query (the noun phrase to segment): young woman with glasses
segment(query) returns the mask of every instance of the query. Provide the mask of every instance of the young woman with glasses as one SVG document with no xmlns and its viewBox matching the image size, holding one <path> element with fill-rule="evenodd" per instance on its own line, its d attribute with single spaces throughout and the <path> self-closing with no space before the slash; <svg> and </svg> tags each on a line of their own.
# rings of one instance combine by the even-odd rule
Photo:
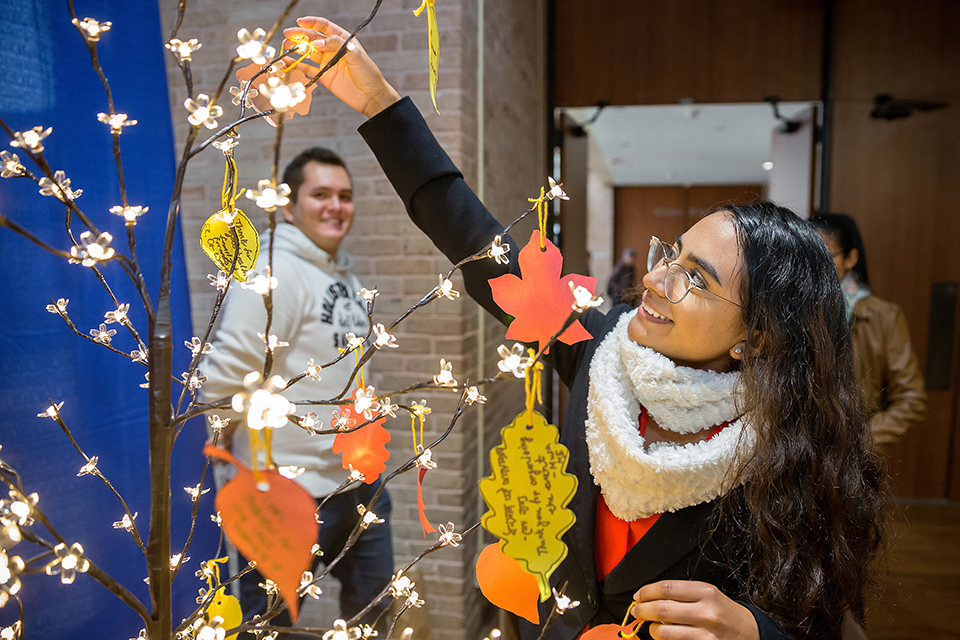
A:
<svg viewBox="0 0 960 640">
<path fill-rule="evenodd" d="M 636 307 L 621 303 L 606 314 L 591 309 L 580 318 L 593 339 L 551 348 L 552 363 L 571 392 L 560 439 L 570 451 L 568 470 L 579 478 L 579 488 L 570 506 L 578 521 L 564 536 L 569 554 L 550 581 L 582 605 L 563 614 L 545 634 L 551 639 L 572 640 L 588 627 L 621 622 L 627 609 L 647 622 L 639 629 L 640 638 L 837 638 L 844 613 L 861 616 L 869 563 L 880 542 L 881 479 L 855 381 L 842 296 L 830 256 L 814 230 L 788 210 L 766 203 L 754 206 L 725 208 L 702 219 L 672 243 L 653 240 L 648 272 L 634 295 Z M 417 224 L 453 262 L 482 250 L 503 228 L 475 197 L 408 97 L 402 101 L 358 43 L 320 81 L 343 101 L 370 118 L 359 129 Z M 318 49 L 312 60 L 325 65 L 349 33 L 323 18 L 308 17 L 284 35 L 306 35 Z M 500 320 L 507 320 L 492 299 L 487 280 L 517 267 L 485 259 L 463 267 L 468 293 Z M 538 638 L 539 628 L 522 622 L 523 638 Z M 552 602 L 541 603 L 540 620 L 546 620 Z"/>
</svg>

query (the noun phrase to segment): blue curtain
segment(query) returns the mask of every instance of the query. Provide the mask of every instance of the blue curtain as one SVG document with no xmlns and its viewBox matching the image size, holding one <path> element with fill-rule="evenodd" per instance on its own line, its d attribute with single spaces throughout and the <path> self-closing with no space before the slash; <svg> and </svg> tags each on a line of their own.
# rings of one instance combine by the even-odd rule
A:
<svg viewBox="0 0 960 640">
<path fill-rule="evenodd" d="M 145 368 L 73 334 L 59 316 L 44 309 L 53 299 L 69 298 L 67 310 L 81 332 L 95 329 L 114 306 L 91 270 L 53 256 L 8 229 L 0 228 L 0 277 L 3 306 L 0 321 L 0 457 L 21 472 L 26 491 L 39 493 L 39 505 L 68 542 L 81 542 L 89 558 L 112 575 L 149 606 L 144 559 L 128 532 L 112 527 L 124 514 L 118 502 L 95 476 L 76 477 L 84 461 L 53 420 L 37 417 L 52 401 L 63 402 L 62 415 L 86 454 L 99 457 L 99 468 L 127 500 L 145 540 L 149 525 L 147 390 L 141 389 Z M 0 0 L 0 45 L 5 65 L 0 78 L 0 115 L 18 132 L 40 125 L 53 128 L 44 153 L 53 169 L 65 171 L 73 189 L 84 190 L 77 204 L 101 230 L 112 233 L 116 250 L 129 254 L 123 220 L 108 210 L 121 202 L 109 128 L 96 115 L 108 111 L 106 96 L 81 38 L 70 21 L 65 0 Z M 121 0 L 74 0 L 78 16 L 113 22 L 111 30 L 103 34 L 97 51 L 113 91 L 117 111 L 139 122 L 125 129 L 120 138 L 129 203 L 150 207 L 137 226 L 138 256 L 154 301 L 158 290 L 163 235 L 175 168 L 172 128 L 159 11 L 156 2 Z M 80 573 L 74 585 L 62 585 L 57 576 L 22 576 L 27 639 L 134 638 L 142 626 L 140 618 L 91 578 Z M 69 249 L 63 205 L 51 197 L 41 196 L 34 182 L 20 178 L 0 179 L 0 212 L 58 249 Z M 174 553 L 183 546 L 189 527 L 190 498 L 181 488 L 199 483 L 205 430 L 200 420 L 186 426 L 175 448 L 172 488 Z M 193 608 L 201 582 L 193 575 L 200 563 L 216 554 L 219 531 L 208 516 L 213 512 L 212 493 L 204 497 L 198 529 L 185 564 L 174 585 L 175 624 Z M 182 243 L 178 236 L 173 257 L 174 375 L 188 367 L 190 352 L 182 344 L 192 336 Z M 133 286 L 114 261 L 102 270 L 119 301 L 131 303 L 130 317 L 145 341 L 150 330 Z M 114 323 L 113 345 L 126 352 L 138 348 L 131 335 Z M 0 611 L 0 623 L 8 625 L 17 619 L 13 601 Z M 23 541 L 10 552 L 27 558 L 38 551 Z M 23 153 L 20 161 L 39 174 Z M 78 236 L 83 226 L 74 219 L 73 230 Z M 16 153 L 3 136 L 2 148 Z M 188 127 L 184 117 L 175 126 Z"/>
</svg>

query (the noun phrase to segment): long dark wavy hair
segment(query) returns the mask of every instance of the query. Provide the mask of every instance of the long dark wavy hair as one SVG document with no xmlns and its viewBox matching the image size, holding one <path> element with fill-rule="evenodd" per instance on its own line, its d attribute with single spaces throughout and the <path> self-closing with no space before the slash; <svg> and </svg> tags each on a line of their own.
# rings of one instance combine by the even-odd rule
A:
<svg viewBox="0 0 960 640">
<path fill-rule="evenodd" d="M 870 584 L 870 564 L 881 544 L 883 524 L 882 470 L 873 450 L 872 436 L 861 403 L 840 285 L 829 252 L 811 225 L 787 209 L 765 202 L 750 205 L 718 208 L 729 213 L 737 231 L 743 266 L 741 298 L 747 330 L 740 372 L 739 400 L 757 433 L 756 451 L 739 472 L 743 484 L 723 497 L 714 534 L 724 533 L 726 562 L 732 562 L 749 601 L 801 638 L 839 638 L 841 619 L 846 611 L 862 622 L 865 590 Z"/>
</svg>

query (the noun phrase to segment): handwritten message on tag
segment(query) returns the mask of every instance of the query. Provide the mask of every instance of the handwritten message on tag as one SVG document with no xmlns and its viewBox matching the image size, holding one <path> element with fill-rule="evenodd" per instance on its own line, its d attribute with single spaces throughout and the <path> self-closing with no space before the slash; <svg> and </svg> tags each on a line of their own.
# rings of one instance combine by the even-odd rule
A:
<svg viewBox="0 0 960 640">
<path fill-rule="evenodd" d="M 246 282 L 246 273 L 255 266 L 260 246 L 259 234 L 247 216 L 237 208 L 232 213 L 218 212 L 209 217 L 204 224 L 201 231 L 201 246 L 204 252 L 215 264 L 219 269 L 232 274 L 233 278 L 240 282 Z M 232 227 L 228 220 L 232 217 Z"/>
<path fill-rule="evenodd" d="M 217 492 L 215 505 L 221 516 L 223 531 L 245 558 L 256 561 L 258 571 L 276 584 L 281 595 L 288 606 L 292 621 L 296 622 L 298 615 L 298 597 L 296 592 L 303 572 L 311 568 L 314 558 L 311 549 L 317 538 L 319 526 L 314 517 L 317 504 L 307 491 L 291 479 L 285 478 L 274 469 L 268 469 L 260 472 L 261 479 L 270 485 L 265 491 L 258 487 L 252 472 L 225 451 L 209 446 L 203 452 L 230 461 L 237 467 L 237 474 Z"/>
<path fill-rule="evenodd" d="M 565 471 L 570 452 L 559 443 L 558 430 L 536 411 L 526 411 L 517 416 L 511 424 L 501 430 L 502 443 L 491 451 L 492 475 L 480 481 L 479 488 L 489 510 L 480 521 L 486 530 L 501 539 L 503 553 L 519 561 L 523 568 L 536 577 L 542 602 L 551 596 L 549 577 L 567 555 L 567 547 L 560 537 L 576 522 L 573 512 L 566 508 L 577 489 L 577 478 Z"/>
</svg>

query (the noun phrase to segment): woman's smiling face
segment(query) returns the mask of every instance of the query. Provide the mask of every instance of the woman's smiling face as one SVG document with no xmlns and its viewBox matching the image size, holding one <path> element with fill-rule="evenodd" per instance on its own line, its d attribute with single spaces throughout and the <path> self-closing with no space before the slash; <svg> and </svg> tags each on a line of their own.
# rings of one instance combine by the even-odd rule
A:
<svg viewBox="0 0 960 640">
<path fill-rule="evenodd" d="M 634 342 L 652 349 L 670 358 L 680 365 L 702 369 L 725 371 L 731 368 L 734 360 L 742 356 L 734 351 L 742 342 L 746 331 L 741 308 L 717 297 L 703 293 L 695 287 L 678 303 L 672 303 L 665 298 L 664 287 L 667 269 L 662 262 L 643 277 L 644 290 L 641 304 L 628 326 L 628 335 Z M 742 261 L 736 229 L 729 213 L 721 211 L 705 217 L 676 240 L 677 262 L 693 276 L 697 284 L 722 297 L 741 304 Z"/>
</svg>

